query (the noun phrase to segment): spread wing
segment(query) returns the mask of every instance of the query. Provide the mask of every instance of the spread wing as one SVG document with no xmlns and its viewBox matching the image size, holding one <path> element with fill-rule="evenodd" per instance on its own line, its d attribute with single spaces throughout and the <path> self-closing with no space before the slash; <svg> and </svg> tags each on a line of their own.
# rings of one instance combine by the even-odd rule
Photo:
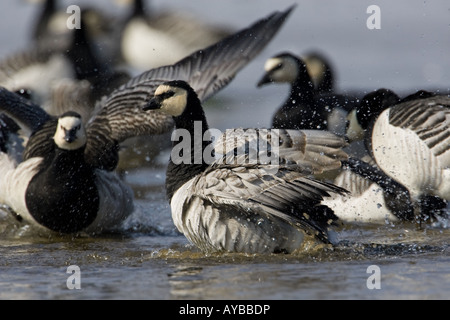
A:
<svg viewBox="0 0 450 320">
<path fill-rule="evenodd" d="M 189 82 L 201 100 L 205 100 L 228 84 L 240 70 L 262 50 L 274 36 L 283 24 L 285 20 L 294 7 L 290 8 L 283 12 L 276 12 L 258 21 L 249 27 L 226 38 L 219 42 L 204 49 L 196 52 L 173 65 L 152 69 L 132 79 L 103 99 L 97 104 L 96 109 L 87 126 L 89 141 L 87 148 L 89 153 L 95 154 L 95 150 L 101 150 L 104 144 L 115 145 L 132 136 L 161 134 L 173 129 L 173 121 L 171 117 L 159 112 L 142 112 L 141 107 L 150 100 L 157 86 L 166 81 L 173 80 L 184 80 Z M 101 156 L 99 161 L 103 161 Z"/>
<path fill-rule="evenodd" d="M 51 118 L 41 107 L 24 98 L 19 95 L 9 91 L 6 88 L 0 87 L 0 112 L 6 113 L 10 117 L 17 123 L 19 124 L 19 126 L 32 132 L 36 131 L 46 122 Z"/>
<path fill-rule="evenodd" d="M 29 138 L 26 144 L 26 148 L 24 152 L 23 159 L 26 159 L 35 156 L 39 156 L 47 153 L 53 150 L 53 141 L 51 138 L 54 134 L 56 127 L 56 121 L 39 106 L 24 98 L 4 88 L 0 87 L 0 111 L 12 118 L 24 131 L 28 131 L 30 133 L 25 135 L 25 139 Z M 37 141 L 30 143 L 30 140 L 37 140 Z"/>
</svg>

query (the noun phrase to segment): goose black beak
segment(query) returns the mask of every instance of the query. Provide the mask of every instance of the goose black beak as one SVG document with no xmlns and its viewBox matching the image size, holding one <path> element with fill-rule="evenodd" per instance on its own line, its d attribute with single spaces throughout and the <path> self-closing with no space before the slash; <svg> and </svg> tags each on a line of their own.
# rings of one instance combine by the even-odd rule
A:
<svg viewBox="0 0 450 320">
<path fill-rule="evenodd" d="M 144 105 L 142 109 L 145 111 L 150 110 L 157 110 L 161 108 L 161 99 L 158 98 L 158 97 L 154 97 L 145 105 Z"/>
<path fill-rule="evenodd" d="M 65 134 L 64 139 L 66 142 L 70 143 L 74 142 L 77 138 L 77 130 L 65 130 Z"/>
<path fill-rule="evenodd" d="M 259 81 L 257 84 L 257 87 L 260 87 L 268 83 L 271 83 L 273 81 L 271 77 L 271 74 L 270 73 L 266 73 Z"/>
</svg>

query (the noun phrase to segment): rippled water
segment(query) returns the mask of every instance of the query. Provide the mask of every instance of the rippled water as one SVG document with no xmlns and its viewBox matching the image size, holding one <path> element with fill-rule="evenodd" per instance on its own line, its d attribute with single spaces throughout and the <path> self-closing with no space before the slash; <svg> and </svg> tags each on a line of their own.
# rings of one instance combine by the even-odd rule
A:
<svg viewBox="0 0 450 320">
<path fill-rule="evenodd" d="M 447 222 L 422 228 L 410 225 L 386 226 L 370 228 L 355 227 L 339 230 L 341 245 L 335 248 L 309 246 L 306 251 L 288 255 L 202 254 L 177 232 L 171 220 L 170 211 L 163 189 L 167 154 L 163 152 L 159 156 L 139 155 L 150 161 L 142 167 L 124 172 L 125 180 L 132 185 L 136 196 L 136 213 L 125 223 L 122 233 L 95 237 L 40 237 L 26 227 L 18 226 L 0 214 L 0 299 L 448 299 L 450 295 L 449 248 L 450 231 Z M 383 86 L 403 93 L 421 88 L 437 88 L 448 92 L 450 84 L 450 44 L 448 40 L 450 7 L 446 1 L 378 1 L 381 11 L 381 30 L 368 30 L 366 24 L 368 2 L 332 1 L 302 1 L 269 47 L 208 104 L 206 111 L 211 126 L 222 130 L 228 127 L 267 126 L 274 108 L 284 99 L 288 89 L 280 85 L 256 90 L 255 85 L 262 73 L 262 66 L 266 58 L 285 49 L 301 53 L 313 48 L 323 49 L 335 64 L 340 90 L 370 90 Z M 223 1 L 210 5 L 209 1 L 162 1 L 154 1 L 156 8 L 179 6 L 211 21 L 241 28 L 277 9 L 287 8 L 294 1 Z M 26 45 L 28 25 L 36 7 L 18 2 L 1 2 L 1 38 L 6 45 L 0 46 L 0 54 L 5 55 Z M 73 265 L 79 266 L 81 289 L 69 290 L 67 268 Z M 379 267 L 381 289 L 370 289 L 371 266 Z M 98 1 L 107 10 L 120 10 L 108 1 Z"/>
</svg>

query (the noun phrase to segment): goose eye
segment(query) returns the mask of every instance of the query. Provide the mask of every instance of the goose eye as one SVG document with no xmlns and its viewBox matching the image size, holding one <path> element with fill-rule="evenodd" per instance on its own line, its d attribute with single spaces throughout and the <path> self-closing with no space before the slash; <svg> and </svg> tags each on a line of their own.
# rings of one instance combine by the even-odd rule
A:
<svg viewBox="0 0 450 320">
<path fill-rule="evenodd" d="M 282 68 L 283 67 L 283 63 L 280 63 L 276 65 L 273 70 L 276 71 L 274 70 L 278 70 Z"/>
<path fill-rule="evenodd" d="M 28 89 L 22 88 L 23 89 L 16 90 L 15 93 L 19 95 L 28 100 L 31 100 L 32 96 L 32 91 Z"/>
<path fill-rule="evenodd" d="M 163 92 L 162 97 L 163 99 L 167 99 L 175 95 L 175 92 L 173 91 L 168 91 L 164 93 Z"/>
</svg>

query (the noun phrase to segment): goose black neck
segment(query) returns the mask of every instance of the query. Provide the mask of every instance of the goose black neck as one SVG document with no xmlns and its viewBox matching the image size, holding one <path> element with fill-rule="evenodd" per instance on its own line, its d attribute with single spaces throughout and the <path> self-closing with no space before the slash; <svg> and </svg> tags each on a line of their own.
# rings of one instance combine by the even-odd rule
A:
<svg viewBox="0 0 450 320">
<path fill-rule="evenodd" d="M 144 17 L 145 15 L 145 11 L 146 9 L 144 5 L 143 0 L 134 0 L 134 4 L 133 9 L 131 16 L 131 17 L 135 18 L 140 17 Z"/>
<path fill-rule="evenodd" d="M 66 53 L 66 55 L 69 59 L 73 67 L 77 80 L 88 80 L 91 82 L 95 82 L 102 78 L 107 73 L 107 69 L 104 64 L 100 62 L 100 60 L 94 50 L 87 27 L 84 21 L 83 15 L 82 16 L 79 28 L 73 29 L 72 42 Z"/>
<path fill-rule="evenodd" d="M 167 196 L 171 199 L 173 195 L 180 187 L 198 174 L 204 171 L 210 165 L 206 161 L 204 154 L 205 150 L 212 142 L 208 139 L 204 140 L 205 134 L 209 128 L 204 111 L 196 94 L 192 91 L 188 96 L 187 107 L 183 114 L 174 118 L 176 129 L 174 142 L 171 155 L 167 171 L 166 182 L 166 188 Z"/>
<path fill-rule="evenodd" d="M 303 68 L 299 68 L 299 74 L 295 81 L 291 85 L 290 95 L 283 105 L 283 106 L 278 109 L 273 118 L 272 125 L 274 128 L 285 129 L 316 129 L 321 123 L 321 121 L 317 120 L 318 114 L 314 106 L 314 99 L 315 93 L 312 81 L 305 67 Z"/>
<path fill-rule="evenodd" d="M 72 151 L 62 150 L 56 147 L 54 153 L 48 155 L 41 164 L 37 173 L 31 180 L 28 186 L 25 197 L 28 210 L 33 217 L 37 221 L 42 225 L 54 231 L 64 233 L 71 233 L 80 231 L 91 224 L 95 220 L 99 206 L 99 197 L 97 188 L 95 182 L 95 173 L 93 169 L 84 162 L 84 148 Z"/>
<path fill-rule="evenodd" d="M 291 88 L 290 95 L 288 100 L 289 104 L 285 104 L 290 107 L 294 107 L 300 103 L 305 102 L 309 102 L 313 100 L 315 92 L 312 80 L 307 72 L 306 68 L 302 68 L 299 70 L 299 74 L 295 81 L 292 83 Z"/>
<path fill-rule="evenodd" d="M 323 79 L 319 84 L 316 90 L 319 93 L 329 93 L 333 92 L 334 88 L 333 89 L 334 82 L 334 78 L 330 67 L 326 66 L 324 71 L 323 74 Z"/>
</svg>

